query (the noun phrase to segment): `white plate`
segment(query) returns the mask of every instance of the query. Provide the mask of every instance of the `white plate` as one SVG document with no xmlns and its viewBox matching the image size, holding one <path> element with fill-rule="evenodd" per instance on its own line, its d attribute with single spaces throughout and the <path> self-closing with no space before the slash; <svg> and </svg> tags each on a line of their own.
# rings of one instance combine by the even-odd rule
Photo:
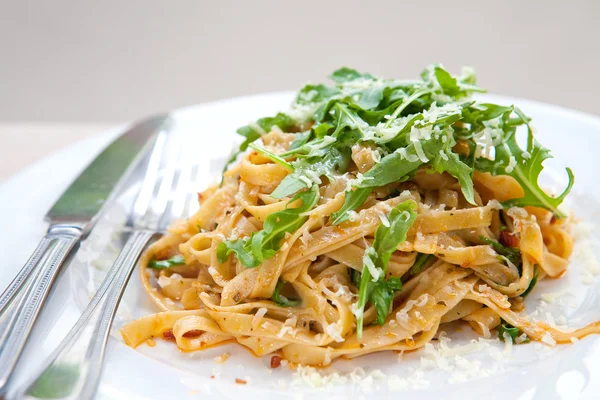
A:
<svg viewBox="0 0 600 400">
<path fill-rule="evenodd" d="M 300 398 L 302 393 L 312 397 L 344 398 L 351 394 L 358 396 L 399 397 L 407 394 L 395 391 L 408 384 L 408 394 L 424 399 L 476 397 L 535 399 L 570 398 L 595 398 L 600 391 L 600 337 L 592 336 L 572 345 L 551 348 L 534 344 L 518 346 L 501 361 L 494 360 L 489 350 L 504 351 L 503 345 L 483 343 L 487 350 L 450 359 L 450 365 L 463 362 L 474 367 L 464 383 L 464 366 L 447 372 L 436 368 L 418 372 L 423 351 L 404 356 L 402 360 L 395 354 L 375 354 L 353 361 L 340 360 L 322 374 L 335 370 L 345 373 L 346 384 L 330 386 L 327 392 L 300 382 L 293 383 L 293 372 L 285 368 L 269 370 L 269 356 L 259 360 L 235 344 L 195 353 L 181 353 L 170 343 L 158 342 L 154 349 L 142 344 L 137 350 L 129 348 L 117 339 L 111 337 L 98 399 L 233 398 L 262 399 L 276 395 L 280 398 Z M 4 228 L 0 234 L 0 252 L 3 256 L 0 290 L 4 288 L 27 259 L 44 232 L 43 215 L 72 179 L 117 132 L 113 131 L 79 143 L 33 165 L 0 187 L 0 218 Z M 516 104 L 534 119 L 540 141 L 551 150 L 556 158 L 547 162 L 550 172 L 545 180 L 561 187 L 565 178 L 563 170 L 567 164 L 575 171 L 576 183 L 571 203 L 577 216 L 589 223 L 600 224 L 600 191 L 594 170 L 599 166 L 597 151 L 600 147 L 600 119 L 577 112 L 529 101 L 496 96 L 485 96 L 485 100 L 506 104 Z M 102 222 L 82 247 L 75 260 L 60 277 L 33 335 L 16 378 L 17 383 L 32 373 L 66 333 L 78 317 L 103 273 L 103 267 L 114 255 L 108 244 L 115 239 L 111 233 L 122 212 L 115 208 Z M 174 111 L 177 129 L 184 129 L 199 138 L 198 157 L 205 171 L 197 185 L 204 186 L 214 179 L 220 169 L 220 162 L 231 150 L 235 129 L 257 118 L 285 109 L 292 99 L 292 93 L 276 93 L 227 100 Z M 540 294 L 567 289 L 567 295 L 544 307 L 556 317 L 561 315 L 571 320 L 573 325 L 600 318 L 599 280 L 585 268 L 581 253 L 590 250 L 590 243 L 580 243 L 574 260 L 566 276 L 560 280 L 542 282 L 528 299 L 528 311 L 532 312 L 540 302 Z M 140 292 L 140 287 L 135 272 L 120 310 L 117 325 L 132 315 L 136 317 L 155 311 Z M 451 334 L 453 346 L 464 344 L 475 336 L 467 331 Z M 230 353 L 230 359 L 224 364 L 216 364 L 214 358 L 224 352 Z M 362 366 L 367 374 L 350 375 L 346 373 Z M 234 384 L 235 378 L 248 379 L 248 385 Z M 591 285 L 580 282 L 585 276 L 593 276 Z M 376 369 L 383 370 L 387 378 L 371 372 Z"/>
</svg>

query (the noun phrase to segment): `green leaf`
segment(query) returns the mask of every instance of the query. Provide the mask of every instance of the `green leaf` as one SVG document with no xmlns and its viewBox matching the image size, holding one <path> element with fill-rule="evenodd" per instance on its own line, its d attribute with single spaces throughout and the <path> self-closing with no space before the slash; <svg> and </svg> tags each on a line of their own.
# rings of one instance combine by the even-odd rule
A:
<svg viewBox="0 0 600 400">
<path fill-rule="evenodd" d="M 294 167 L 284 159 L 278 155 L 275 154 L 270 152 L 264 148 L 261 147 L 254 144 L 250 144 L 249 147 L 256 151 L 265 157 L 269 159 L 275 163 L 282 166 L 290 171 L 294 172 Z"/>
<path fill-rule="evenodd" d="M 279 112 L 275 117 L 267 117 L 259 119 L 256 123 L 241 127 L 237 131 L 238 134 L 246 138 L 235 153 L 229 158 L 224 167 L 223 172 L 225 172 L 231 163 L 237 159 L 238 155 L 247 149 L 250 144 L 258 139 L 264 134 L 269 132 L 274 126 L 278 126 L 284 132 L 288 131 L 295 126 L 295 121 L 287 115 Z"/>
<path fill-rule="evenodd" d="M 307 143 L 311 137 L 311 130 L 308 130 L 304 132 L 296 133 L 295 136 L 294 141 L 291 143 L 288 151 L 293 151 L 301 147 Z"/>
<path fill-rule="evenodd" d="M 346 192 L 345 196 L 345 201 L 341 209 L 331 215 L 333 225 L 337 225 L 343 222 L 349 218 L 348 211 L 355 210 L 361 206 L 366 200 L 372 191 L 370 188 L 359 188 L 352 191 Z"/>
<path fill-rule="evenodd" d="M 460 87 L 459 87 L 456 79 L 449 73 L 439 65 L 434 67 L 434 73 L 436 78 L 444 93 L 451 95 L 457 95 L 460 91 Z"/>
<path fill-rule="evenodd" d="M 339 135 L 344 129 L 348 128 L 351 130 L 357 129 L 360 133 L 361 137 L 365 135 L 364 129 L 369 125 L 361 119 L 358 114 L 352 111 L 346 106 L 338 102 L 335 106 L 335 110 L 337 119 L 336 124 L 336 129 L 333 134 L 335 136 Z"/>
<path fill-rule="evenodd" d="M 397 247 L 406 240 L 407 233 L 409 229 L 413 224 L 417 215 L 417 206 L 415 202 L 411 200 L 407 200 L 392 209 L 388 217 L 389 226 L 382 224 L 376 229 L 373 246 L 383 264 L 383 269 L 384 273 L 392 253 L 397 250 Z"/>
<path fill-rule="evenodd" d="M 498 336 L 500 340 L 505 341 L 505 334 L 507 334 L 511 339 L 513 343 L 516 343 L 516 339 L 523 333 L 520 329 L 508 323 L 502 319 L 501 324 L 498 329 Z M 530 341 L 530 340 L 527 336 L 522 343 L 526 343 Z"/>
<path fill-rule="evenodd" d="M 507 247 L 496 241 L 483 236 L 479 236 L 480 240 L 484 243 L 491 246 L 498 254 L 507 258 L 513 265 L 518 266 L 522 263 L 522 259 L 520 250 L 516 248 Z"/>
<path fill-rule="evenodd" d="M 361 277 L 361 273 L 358 271 L 354 269 L 350 268 L 350 277 L 353 284 L 359 289 Z"/>
<path fill-rule="evenodd" d="M 217 247 L 216 255 L 219 263 L 225 263 L 228 259 L 230 254 L 234 253 L 237 259 L 247 268 L 256 268 L 261 262 L 253 256 L 248 244 L 249 242 L 247 237 L 242 239 L 232 240 L 227 240 L 220 243 Z"/>
<path fill-rule="evenodd" d="M 284 296 L 280 294 L 280 292 L 285 283 L 283 280 L 279 279 L 276 286 L 272 296 L 272 300 L 278 305 L 284 307 L 293 307 L 298 306 L 302 304 L 302 300 L 289 300 Z"/>
<path fill-rule="evenodd" d="M 176 255 L 166 260 L 151 260 L 148 265 L 149 268 L 156 269 L 166 269 L 177 265 L 181 265 L 185 264 L 185 260 L 183 256 L 181 255 Z"/>
<path fill-rule="evenodd" d="M 396 277 L 376 282 L 371 293 L 370 301 L 373 303 L 377 311 L 377 322 L 380 326 L 384 324 L 388 314 L 390 313 L 394 297 L 394 292 L 401 290 L 402 286 L 400 278 Z"/>
<path fill-rule="evenodd" d="M 316 85 L 308 84 L 300 90 L 296 99 L 296 104 L 304 105 L 324 103 L 328 101 L 332 98 L 340 95 L 341 91 L 335 87 L 330 87 L 322 84 Z"/>
<path fill-rule="evenodd" d="M 302 226 L 309 217 L 302 214 L 311 210 L 317 204 L 319 197 L 318 185 L 313 185 L 308 191 L 300 192 L 289 201 L 288 205 L 298 200 L 302 202 L 298 208 L 287 208 L 278 212 L 271 214 L 265 219 L 262 230 L 242 239 L 230 240 L 221 242 L 217 248 L 217 257 L 220 263 L 225 262 L 231 253 L 234 253 L 240 262 L 247 268 L 253 268 L 258 266 L 266 259 L 272 258 L 280 248 L 281 242 L 284 238 L 286 234 L 294 232 Z"/>
<path fill-rule="evenodd" d="M 462 114 L 464 122 L 470 125 L 470 129 L 467 130 L 468 134 L 467 138 L 470 138 L 474 132 L 479 132 L 485 128 L 484 122 L 506 115 L 510 115 L 513 111 L 515 107 L 486 103 L 477 103 L 463 109 Z"/>
<path fill-rule="evenodd" d="M 365 90 L 358 96 L 358 100 L 355 102 L 356 106 L 364 110 L 372 110 L 377 108 L 383 98 L 383 93 L 386 88 L 386 85 L 374 85 L 369 88 Z"/>
<path fill-rule="evenodd" d="M 471 204 L 476 205 L 474 197 L 473 181 L 472 179 L 473 169 L 463 162 L 462 162 L 457 154 L 452 152 L 444 152 L 445 157 L 439 155 L 434 159 L 433 166 L 434 170 L 439 173 L 447 172 L 457 179 L 460 185 L 462 193 L 467 201 Z"/>
<path fill-rule="evenodd" d="M 538 280 L 539 272 L 539 267 L 536 265 L 534 268 L 534 275 L 528 287 L 520 296 L 524 299 L 534 288 L 535 287 Z"/>
<path fill-rule="evenodd" d="M 411 200 L 407 200 L 392 209 L 388 218 L 389 226 L 382 224 L 377 228 L 372 246 L 366 250 L 363 258 L 365 263 L 363 267 L 359 290 L 359 294 L 356 307 L 358 311 L 357 324 L 357 335 L 359 339 L 362 337 L 364 309 L 368 301 L 373 302 L 377 310 L 377 321 L 381 324 L 385 321 L 390 310 L 394 290 L 401 290 L 401 283 L 399 279 L 391 279 L 385 280 L 386 271 L 391 255 L 406 238 L 407 233 L 417 217 L 417 204 Z M 371 262 L 376 268 L 381 270 L 379 280 L 373 281 L 370 270 L 367 266 Z M 372 297 L 375 292 L 375 298 Z"/>
<path fill-rule="evenodd" d="M 359 79 L 363 79 L 374 80 L 373 75 L 367 73 L 365 74 L 359 73 L 357 70 L 346 67 L 342 67 L 335 71 L 330 75 L 330 78 L 337 83 L 341 84 L 353 81 Z"/>
<path fill-rule="evenodd" d="M 282 198 L 293 194 L 300 190 L 309 186 L 318 178 L 325 176 L 332 178 L 339 173 L 343 173 L 349 162 L 351 154 L 351 151 L 348 144 L 343 141 L 333 142 L 324 138 L 323 140 L 327 143 L 324 147 L 316 145 L 312 148 L 307 156 L 293 162 L 294 172 L 288 175 L 270 195 L 275 198 Z M 308 144 L 305 146 L 311 146 L 314 144 Z"/>
<path fill-rule="evenodd" d="M 301 170 L 296 169 L 294 173 L 287 175 L 278 186 L 271 194 L 271 197 L 278 199 L 286 197 L 308 187 L 308 183 L 300 178 L 304 176 Z"/>
<path fill-rule="evenodd" d="M 434 256 L 430 254 L 419 253 L 416 258 L 414 263 L 410 270 L 411 275 L 416 275 L 420 273 L 424 265 Z"/>
<path fill-rule="evenodd" d="M 373 189 L 379 187 L 396 182 L 401 182 L 407 180 L 420 166 L 424 164 L 422 160 L 418 158 L 414 143 L 407 147 L 401 149 L 405 152 L 398 150 L 384 157 L 367 172 L 363 175 L 362 180 L 354 185 L 355 190 L 347 192 L 344 204 L 340 210 L 332 215 L 334 224 L 338 224 L 348 219 L 347 212 L 359 208 L 364 202 Z M 427 142 L 422 145 L 424 152 L 430 156 L 435 156 L 442 149 L 443 145 L 441 140 Z"/>
<path fill-rule="evenodd" d="M 317 138 L 321 139 L 328 135 L 331 131 L 335 129 L 335 125 L 326 122 L 322 122 L 324 123 L 317 124 L 312 128 L 314 132 L 316 138 Z"/>
<path fill-rule="evenodd" d="M 420 97 L 433 92 L 434 91 L 430 89 L 421 90 L 416 92 L 406 99 L 402 101 L 394 111 L 388 120 L 384 125 L 386 128 L 391 126 L 392 122 L 414 101 Z"/>
<path fill-rule="evenodd" d="M 482 171 L 489 172 L 495 175 L 508 175 L 512 177 L 520 184 L 524 191 L 524 197 L 510 200 L 501 203 L 506 207 L 519 206 L 517 207 L 532 206 L 541 207 L 553 212 L 557 217 L 564 218 L 564 214 L 557 209 L 570 191 L 574 183 L 574 176 L 570 168 L 566 169 L 569 182 L 562 194 L 557 197 L 550 196 L 541 189 L 538 183 L 539 176 L 543 168 L 543 162 L 552 157 L 549 150 L 544 147 L 534 139 L 532 130 L 529 124 L 529 119 L 520 110 L 514 109 L 518 116 L 512 122 L 506 113 L 502 125 L 506 136 L 495 148 L 495 157 L 493 161 L 481 158 L 476 160 L 476 168 Z M 516 135 L 516 127 L 520 124 L 526 124 L 528 133 L 528 151 L 521 149 L 517 142 Z"/>
</svg>

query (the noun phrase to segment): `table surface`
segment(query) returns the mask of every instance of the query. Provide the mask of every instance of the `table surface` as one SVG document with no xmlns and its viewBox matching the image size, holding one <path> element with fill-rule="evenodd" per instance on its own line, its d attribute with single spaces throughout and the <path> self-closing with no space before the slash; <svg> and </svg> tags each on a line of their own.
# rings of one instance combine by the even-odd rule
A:
<svg viewBox="0 0 600 400">
<path fill-rule="evenodd" d="M 120 124 L 92 124 L 70 123 L 0 123 L 0 140 L 4 149 L 11 149 L 15 151 L 5 151 L 0 160 L 0 183 L 17 174 L 20 170 L 42 158 L 76 142 L 101 133 L 115 127 Z"/>
</svg>

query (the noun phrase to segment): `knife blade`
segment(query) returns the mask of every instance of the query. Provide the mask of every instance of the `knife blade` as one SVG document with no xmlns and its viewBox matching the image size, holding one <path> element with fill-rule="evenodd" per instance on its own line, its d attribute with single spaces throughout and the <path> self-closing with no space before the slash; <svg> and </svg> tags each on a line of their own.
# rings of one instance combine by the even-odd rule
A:
<svg viewBox="0 0 600 400">
<path fill-rule="evenodd" d="M 47 233 L 23 268 L 0 297 L 0 396 L 13 371 L 37 317 L 61 266 L 81 239 L 87 235 L 103 212 L 121 190 L 131 172 L 143 157 L 158 132 L 169 129 L 171 120 L 167 114 L 147 119 L 133 126 L 107 146 L 82 172 L 72 183 L 46 214 L 45 220 L 50 224 Z"/>
</svg>

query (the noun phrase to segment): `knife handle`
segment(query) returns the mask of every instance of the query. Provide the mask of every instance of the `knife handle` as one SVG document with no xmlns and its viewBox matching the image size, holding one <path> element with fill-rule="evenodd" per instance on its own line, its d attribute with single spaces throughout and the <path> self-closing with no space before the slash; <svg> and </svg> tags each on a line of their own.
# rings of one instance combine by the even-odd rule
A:
<svg viewBox="0 0 600 400">
<path fill-rule="evenodd" d="M 0 299 L 0 397 L 14 369 L 39 313 L 60 268 L 74 247 L 79 241 L 83 231 L 77 227 L 69 225 L 56 225 L 51 227 L 21 271 L 2 294 Z"/>
<path fill-rule="evenodd" d="M 31 376 L 32 379 L 16 390 L 15 398 L 40 399 L 90 399 L 94 397 L 101 375 L 106 344 L 113 320 L 123 293 L 139 257 L 146 245 L 155 234 L 155 232 L 144 230 L 137 230 L 132 233 L 127 242 L 92 299 L 75 325 L 47 360 L 42 370 Z M 48 382 L 61 382 L 61 385 L 49 385 Z"/>
</svg>

